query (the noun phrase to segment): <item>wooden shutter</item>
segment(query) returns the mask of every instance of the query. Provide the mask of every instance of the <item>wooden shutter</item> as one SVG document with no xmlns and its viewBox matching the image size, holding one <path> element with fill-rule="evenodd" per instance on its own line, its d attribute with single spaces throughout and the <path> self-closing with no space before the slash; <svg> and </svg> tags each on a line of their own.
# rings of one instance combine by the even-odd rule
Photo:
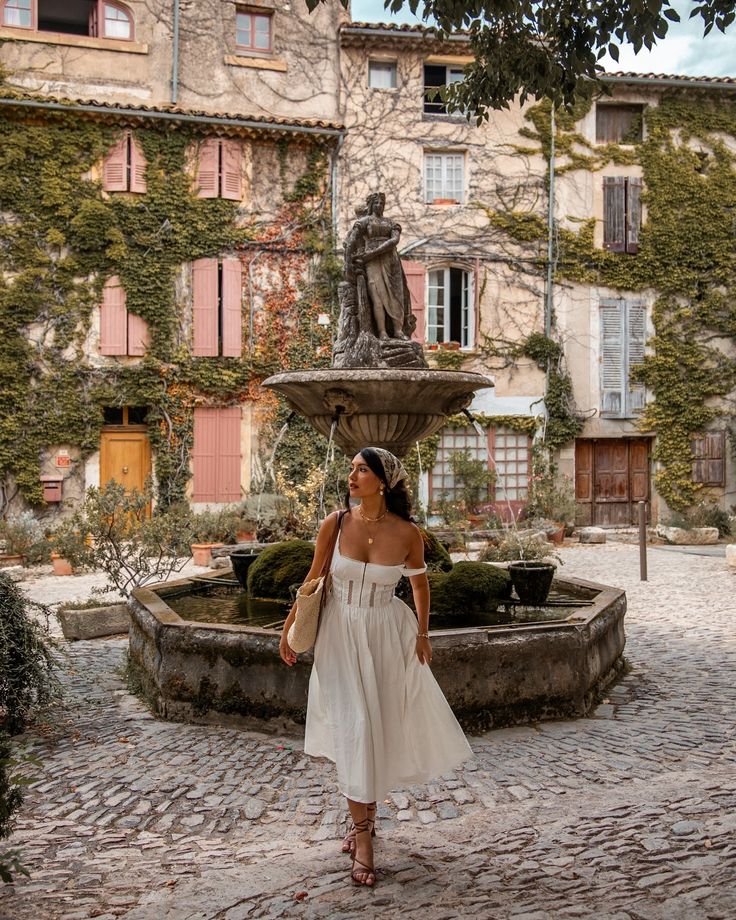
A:
<svg viewBox="0 0 736 920">
<path fill-rule="evenodd" d="M 150 331 L 147 322 L 141 317 L 128 311 L 127 316 L 127 354 L 131 356 L 144 356 L 150 343 Z"/>
<path fill-rule="evenodd" d="M 146 168 L 146 161 L 145 156 L 138 140 L 132 135 L 130 141 L 130 191 L 137 193 L 145 193 L 147 189 L 145 176 Z"/>
<path fill-rule="evenodd" d="M 645 388 L 643 384 L 632 382 L 631 376 L 632 368 L 643 363 L 645 354 L 646 330 L 646 313 L 642 303 L 628 302 L 627 307 L 628 312 L 626 328 L 627 364 L 626 372 L 627 382 L 627 412 L 635 412 L 643 410 L 645 406 Z"/>
<path fill-rule="evenodd" d="M 605 249 L 618 252 L 624 252 L 626 247 L 626 217 L 625 213 L 626 201 L 626 179 L 622 177 L 603 177 L 603 211 L 604 231 L 603 244 Z"/>
<path fill-rule="evenodd" d="M 593 442 L 589 440 L 577 440 L 575 444 L 575 496 L 577 502 L 591 502 L 593 498 Z"/>
<path fill-rule="evenodd" d="M 600 305 L 601 327 L 600 355 L 601 375 L 601 414 L 620 417 L 624 410 L 624 375 L 623 371 L 624 319 L 624 302 L 619 300 L 603 300 Z"/>
<path fill-rule="evenodd" d="M 222 198 L 240 201 L 242 197 L 242 144 L 240 140 L 224 139 L 220 141 L 221 147 L 221 180 L 220 193 Z"/>
<path fill-rule="evenodd" d="M 411 261 L 402 261 L 403 270 L 405 274 L 410 295 L 412 312 L 416 320 L 416 327 L 412 335 L 412 339 L 423 344 L 426 338 L 425 301 L 425 268 L 423 263 Z"/>
<path fill-rule="evenodd" d="M 197 356 L 218 356 L 218 317 L 218 264 L 216 259 L 200 259 L 193 262 L 193 338 L 192 355 Z"/>
<path fill-rule="evenodd" d="M 195 408 L 194 413 L 193 444 L 193 490 L 192 501 L 197 502 L 215 502 L 217 498 L 217 452 L 218 410 L 210 408 Z"/>
<path fill-rule="evenodd" d="M 222 356 L 240 357 L 242 350 L 242 268 L 240 260 L 236 258 L 224 258 L 222 262 Z"/>
<path fill-rule="evenodd" d="M 645 439 L 632 439 L 629 443 L 630 462 L 631 502 L 645 501 L 649 500 L 649 442 Z"/>
<path fill-rule="evenodd" d="M 697 437 L 691 442 L 692 458 L 692 480 L 696 483 L 711 485 L 724 485 L 725 479 L 725 431 L 707 433 L 701 437 Z"/>
<path fill-rule="evenodd" d="M 197 186 L 197 198 L 217 198 L 219 193 L 219 165 L 220 143 L 218 138 L 207 138 L 200 143 L 198 153 Z"/>
<path fill-rule="evenodd" d="M 107 280 L 103 289 L 100 310 L 100 325 L 99 352 L 104 355 L 127 355 L 127 320 L 126 295 L 117 276 L 113 276 Z"/>
<path fill-rule="evenodd" d="M 117 140 L 105 158 L 103 164 L 103 189 L 108 192 L 121 191 L 128 191 L 128 155 L 129 135 L 126 133 Z"/>
<path fill-rule="evenodd" d="M 641 224 L 641 200 L 642 180 L 638 178 L 628 178 L 626 185 L 626 252 L 631 253 L 637 253 L 639 249 L 639 236 Z"/>
<path fill-rule="evenodd" d="M 217 467 L 217 502 L 235 502 L 241 500 L 241 423 L 242 413 L 240 407 L 218 409 L 218 424 L 217 447 L 218 458 Z"/>
</svg>

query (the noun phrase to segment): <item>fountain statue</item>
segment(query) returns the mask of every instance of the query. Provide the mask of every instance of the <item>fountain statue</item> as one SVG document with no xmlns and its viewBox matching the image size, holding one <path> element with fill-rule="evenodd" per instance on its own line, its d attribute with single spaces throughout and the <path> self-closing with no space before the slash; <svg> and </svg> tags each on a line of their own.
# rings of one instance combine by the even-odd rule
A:
<svg viewBox="0 0 736 920">
<path fill-rule="evenodd" d="M 401 457 L 414 443 L 440 430 L 448 416 L 467 408 L 477 390 L 494 386 L 488 377 L 475 373 L 429 369 L 420 343 L 411 339 L 416 326 L 407 284 L 398 251 L 401 225 L 384 216 L 385 194 L 378 192 L 369 195 L 364 206 L 355 210 L 357 218 L 346 239 L 344 249 L 344 277 L 339 287 L 340 315 L 331 368 L 279 372 L 265 380 L 263 385 L 283 394 L 294 411 L 307 418 L 316 430 L 336 441 L 349 456 L 367 444 L 385 447 Z"/>
</svg>

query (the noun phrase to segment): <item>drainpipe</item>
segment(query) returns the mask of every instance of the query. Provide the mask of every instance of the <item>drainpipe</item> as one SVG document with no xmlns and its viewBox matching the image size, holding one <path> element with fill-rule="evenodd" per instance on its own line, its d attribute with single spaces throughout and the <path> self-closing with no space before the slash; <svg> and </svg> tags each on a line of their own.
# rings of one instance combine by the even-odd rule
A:
<svg viewBox="0 0 736 920">
<path fill-rule="evenodd" d="M 551 110 L 551 131 L 548 188 L 548 214 L 547 229 L 548 233 L 547 256 L 546 297 L 545 304 L 545 334 L 549 337 L 551 333 L 553 304 L 553 266 L 554 244 L 554 218 L 555 152 L 555 113 L 553 104 Z"/>
<path fill-rule="evenodd" d="M 172 105 L 176 105 L 178 100 L 179 66 L 179 24 L 180 0 L 174 0 L 173 11 L 173 38 L 172 61 L 171 100 Z"/>
</svg>

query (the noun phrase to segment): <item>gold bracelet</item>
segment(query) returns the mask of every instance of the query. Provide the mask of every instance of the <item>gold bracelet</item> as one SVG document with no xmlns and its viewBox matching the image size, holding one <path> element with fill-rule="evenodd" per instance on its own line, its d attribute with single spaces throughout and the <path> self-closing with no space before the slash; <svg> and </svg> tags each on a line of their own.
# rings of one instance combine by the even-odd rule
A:
<svg viewBox="0 0 736 920">
<path fill-rule="evenodd" d="M 429 639 L 429 635 L 428 631 L 423 633 L 419 633 L 417 634 L 417 638 L 425 638 Z"/>
</svg>

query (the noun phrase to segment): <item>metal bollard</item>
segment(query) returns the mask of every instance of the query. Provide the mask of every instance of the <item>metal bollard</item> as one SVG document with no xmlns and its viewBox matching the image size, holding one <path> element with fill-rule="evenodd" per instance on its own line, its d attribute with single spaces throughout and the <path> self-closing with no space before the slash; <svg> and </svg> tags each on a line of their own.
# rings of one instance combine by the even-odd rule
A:
<svg viewBox="0 0 736 920">
<path fill-rule="evenodd" d="M 646 528 L 646 501 L 638 501 L 638 508 L 639 536 L 640 562 L 640 580 L 644 581 L 648 580 L 647 573 L 647 552 L 646 541 L 647 537 Z"/>
</svg>

